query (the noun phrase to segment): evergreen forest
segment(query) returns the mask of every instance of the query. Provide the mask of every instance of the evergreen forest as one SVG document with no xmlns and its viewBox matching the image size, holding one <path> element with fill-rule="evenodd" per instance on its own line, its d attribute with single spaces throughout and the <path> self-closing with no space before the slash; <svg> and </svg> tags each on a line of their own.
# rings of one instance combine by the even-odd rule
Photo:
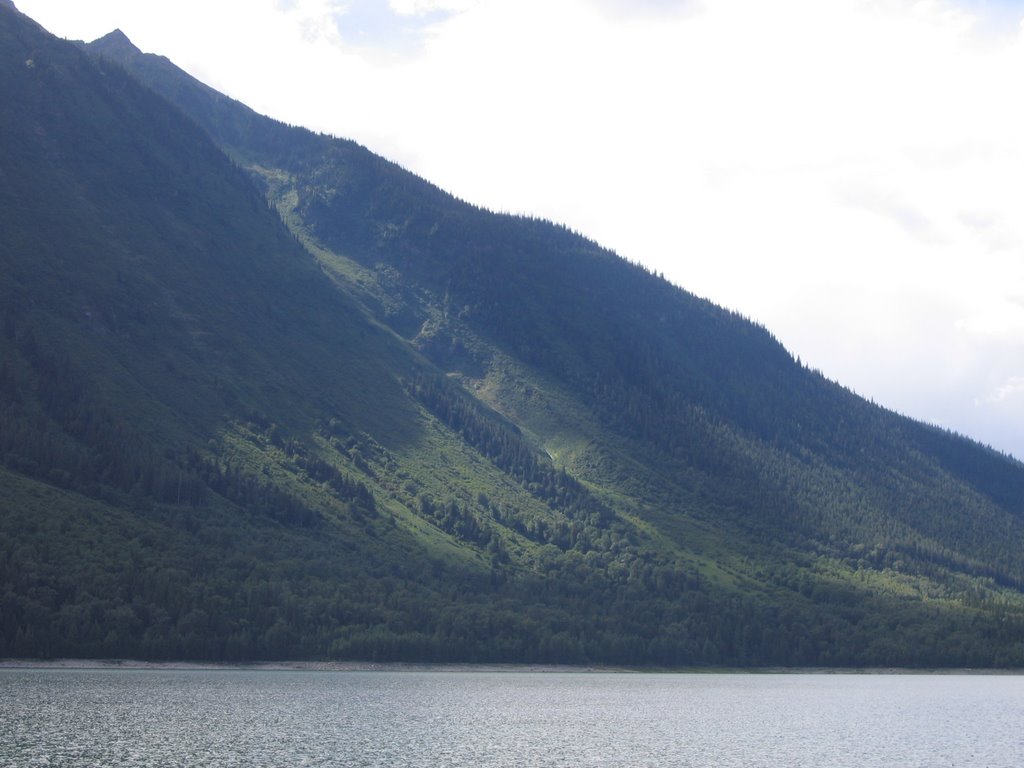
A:
<svg viewBox="0 0 1024 768">
<path fill-rule="evenodd" d="M 60 40 L 0 1 L 0 658 L 123 658 L 214 661 L 309 660 L 595 664 L 641 667 L 1024 667 L 1024 464 L 993 449 L 878 407 L 797 361 L 765 328 L 698 297 L 564 227 L 543 220 L 493 213 L 458 199 L 351 141 L 277 123 L 200 83 L 161 56 L 142 53 L 119 31 L 87 44 Z"/>
</svg>

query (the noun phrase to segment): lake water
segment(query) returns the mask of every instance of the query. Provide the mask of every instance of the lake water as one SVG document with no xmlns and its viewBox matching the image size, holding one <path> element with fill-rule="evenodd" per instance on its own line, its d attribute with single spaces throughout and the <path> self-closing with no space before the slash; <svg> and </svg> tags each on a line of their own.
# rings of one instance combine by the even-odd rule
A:
<svg viewBox="0 0 1024 768">
<path fill-rule="evenodd" d="M 1018 768 L 1024 764 L 1024 676 L 1004 675 L 657 674 L 489 672 L 35 669 L 1 669 L 0 674 L 0 766 L 473 766 L 857 766 L 978 766 Z"/>
</svg>

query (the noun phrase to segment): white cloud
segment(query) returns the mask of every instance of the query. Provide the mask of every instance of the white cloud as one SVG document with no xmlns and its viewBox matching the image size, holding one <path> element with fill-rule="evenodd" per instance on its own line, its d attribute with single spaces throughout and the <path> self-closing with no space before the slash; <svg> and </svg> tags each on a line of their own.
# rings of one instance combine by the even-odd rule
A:
<svg viewBox="0 0 1024 768">
<path fill-rule="evenodd" d="M 452 13 L 463 12 L 474 6 L 480 0 L 388 0 L 388 5 L 393 12 L 406 16 L 422 16 L 438 12 Z"/>
<path fill-rule="evenodd" d="M 859 183 L 851 183 L 839 191 L 839 197 L 844 202 L 891 221 L 911 236 L 919 239 L 926 243 L 940 244 L 946 241 L 935 224 L 915 205 L 897 191 L 879 186 L 872 187 Z"/>
<path fill-rule="evenodd" d="M 1024 398 L 1024 376 L 1013 376 L 993 391 L 988 398 L 990 402 L 997 403 L 1002 403 L 1012 398 Z"/>
<path fill-rule="evenodd" d="M 592 6 L 612 16 L 617 20 L 663 18 L 669 16 L 691 15 L 702 12 L 704 5 L 703 0 L 591 0 Z"/>
</svg>

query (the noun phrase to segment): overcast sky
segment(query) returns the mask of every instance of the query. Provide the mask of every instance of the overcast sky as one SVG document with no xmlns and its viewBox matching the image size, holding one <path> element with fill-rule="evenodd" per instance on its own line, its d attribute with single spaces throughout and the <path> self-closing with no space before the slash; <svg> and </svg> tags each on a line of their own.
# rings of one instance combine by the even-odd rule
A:
<svg viewBox="0 0 1024 768">
<path fill-rule="evenodd" d="M 119 26 L 143 51 L 161 53 L 202 80 L 272 117 L 355 140 L 465 199 L 495 210 L 533 214 L 564 223 L 699 295 L 761 322 L 807 364 L 885 407 L 964 433 L 1024 459 L 1024 27 L 1023 0 L 308 0 L 14 0 L 20 9 L 61 37 L 91 40 Z"/>
</svg>

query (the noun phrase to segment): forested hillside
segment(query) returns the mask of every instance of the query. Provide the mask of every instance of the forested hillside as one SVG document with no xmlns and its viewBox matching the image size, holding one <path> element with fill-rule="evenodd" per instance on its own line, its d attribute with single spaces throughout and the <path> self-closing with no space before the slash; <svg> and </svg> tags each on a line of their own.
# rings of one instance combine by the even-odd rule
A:
<svg viewBox="0 0 1024 768">
<path fill-rule="evenodd" d="M 0 656 L 124 656 L 202 659 L 312 658 L 644 664 L 1015 665 L 1024 664 L 1024 466 L 983 446 L 886 412 L 799 364 L 764 328 L 702 300 L 556 224 L 490 213 L 458 200 L 353 143 L 275 123 L 197 82 L 160 57 L 140 53 L 118 32 L 85 47 L 59 41 L 8 6 L 0 6 L 0 562 Z"/>
</svg>

